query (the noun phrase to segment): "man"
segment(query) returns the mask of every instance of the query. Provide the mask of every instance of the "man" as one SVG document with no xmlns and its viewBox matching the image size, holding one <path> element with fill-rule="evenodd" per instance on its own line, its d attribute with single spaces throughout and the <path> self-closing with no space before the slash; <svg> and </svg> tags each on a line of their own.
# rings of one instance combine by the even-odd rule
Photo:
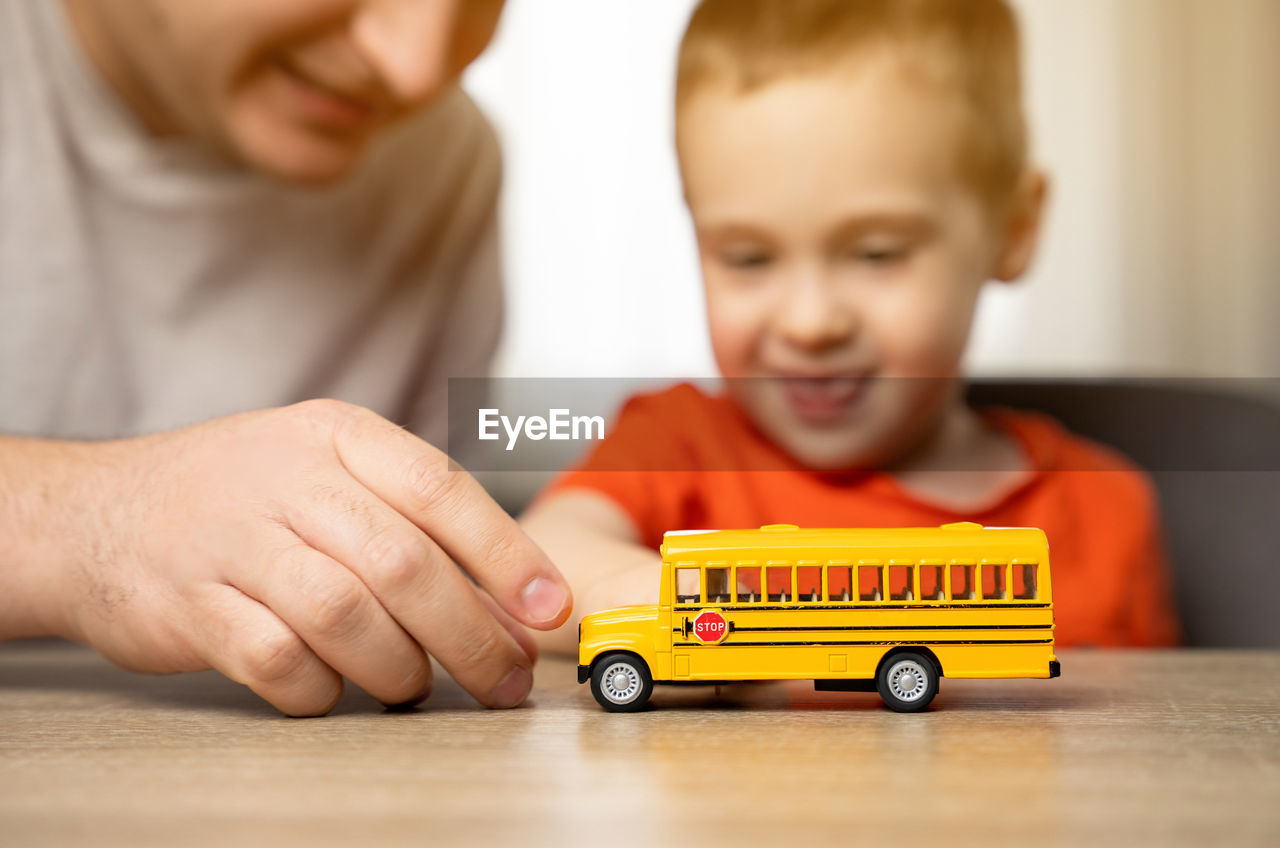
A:
<svg viewBox="0 0 1280 848">
<path fill-rule="evenodd" d="M 374 413 L 386 415 L 433 441 L 444 433 L 446 378 L 485 372 L 496 340 L 501 303 L 494 232 L 500 156 L 487 124 L 453 82 L 492 37 L 502 2 L 447 0 L 0 0 L 0 434 L 0 627 L 0 638 L 54 633 L 87 642 L 124 667 L 159 673 L 215 667 L 293 715 L 326 713 L 340 696 L 343 675 L 388 704 L 416 702 L 429 692 L 432 655 L 489 707 L 515 706 L 528 694 L 535 651 L 521 625 L 554 628 L 569 614 L 568 588 L 549 561 L 465 474 L 449 471 L 443 453 Z"/>
</svg>

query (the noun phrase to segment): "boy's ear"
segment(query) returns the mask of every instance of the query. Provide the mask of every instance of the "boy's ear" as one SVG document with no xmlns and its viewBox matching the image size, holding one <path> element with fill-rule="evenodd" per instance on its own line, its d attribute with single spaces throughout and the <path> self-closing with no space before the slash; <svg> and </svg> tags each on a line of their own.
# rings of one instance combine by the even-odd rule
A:
<svg viewBox="0 0 1280 848">
<path fill-rule="evenodd" d="M 992 277 L 1002 281 L 1013 281 L 1022 275 L 1029 266 L 1037 247 L 1044 208 L 1048 191 L 1048 178 L 1043 172 L 1035 169 L 1028 169 L 1021 178 L 1012 198 L 1004 222 Z"/>
</svg>

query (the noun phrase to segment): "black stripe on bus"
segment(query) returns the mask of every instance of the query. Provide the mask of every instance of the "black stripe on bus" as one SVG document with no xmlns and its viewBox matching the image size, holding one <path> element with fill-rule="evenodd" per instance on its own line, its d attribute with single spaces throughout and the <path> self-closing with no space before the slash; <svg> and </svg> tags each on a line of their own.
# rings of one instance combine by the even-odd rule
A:
<svg viewBox="0 0 1280 848">
<path fill-rule="evenodd" d="M 794 626 L 752 627 L 735 625 L 734 632 L 765 631 L 861 631 L 894 630 L 920 631 L 955 630 L 1051 630 L 1053 625 L 1041 624 L 1007 624 L 1005 625 L 924 625 L 858 626 L 839 625 L 823 626 Z M 682 630 L 677 627 L 672 630 Z"/>
<path fill-rule="evenodd" d="M 1050 624 L 966 625 L 892 625 L 878 626 L 868 625 L 864 626 L 836 625 L 752 627 L 737 625 L 731 621 L 731 632 L 760 632 L 783 631 L 796 632 L 829 631 L 941 631 L 958 630 L 1052 630 L 1054 626 Z M 681 632 L 689 628 L 674 625 L 671 629 L 674 632 Z"/>
<path fill-rule="evenodd" d="M 800 646 L 817 647 L 909 645 L 920 644 L 927 646 L 938 645 L 1029 645 L 1052 644 L 1053 638 L 1036 640 L 902 640 L 892 641 L 878 640 L 856 641 L 794 641 L 750 642 L 728 641 L 720 643 L 684 642 L 673 642 L 673 647 L 762 647 L 782 646 L 796 647 Z"/>
<path fill-rule="evenodd" d="M 765 605 L 729 602 L 708 602 L 691 605 L 685 604 L 673 606 L 674 611 L 691 611 L 709 608 L 727 608 L 732 611 L 764 611 L 841 610 L 845 611 L 883 609 L 912 609 L 917 610 L 940 609 L 1042 609 L 1051 606 L 1046 603 L 968 603 L 946 604 L 939 603 L 929 604 L 887 604 L 880 602 L 851 602 L 838 605 L 825 605 L 804 603 L 803 605 Z"/>
</svg>

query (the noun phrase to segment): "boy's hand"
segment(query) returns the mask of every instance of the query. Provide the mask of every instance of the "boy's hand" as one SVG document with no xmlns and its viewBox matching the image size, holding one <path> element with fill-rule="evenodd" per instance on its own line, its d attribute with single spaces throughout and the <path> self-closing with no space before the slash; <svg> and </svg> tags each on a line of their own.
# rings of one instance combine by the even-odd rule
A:
<svg viewBox="0 0 1280 848">
<path fill-rule="evenodd" d="M 280 409 L 234 416 L 163 435 L 78 448 L 80 457 L 62 477 L 61 520 L 47 526 L 72 528 L 58 550 L 60 567 L 45 570 L 49 583 L 31 594 L 64 605 L 45 618 L 127 668 L 154 673 L 216 668 L 291 715 L 323 715 L 339 700 L 344 675 L 387 705 L 417 701 L 430 691 L 432 654 L 476 699 L 491 707 L 515 707 L 529 692 L 535 648 L 520 624 L 546 630 L 562 623 L 571 609 L 567 584 L 548 559 L 466 473 L 450 470 L 444 454 L 367 410 L 332 401 L 314 401 Z"/>
</svg>

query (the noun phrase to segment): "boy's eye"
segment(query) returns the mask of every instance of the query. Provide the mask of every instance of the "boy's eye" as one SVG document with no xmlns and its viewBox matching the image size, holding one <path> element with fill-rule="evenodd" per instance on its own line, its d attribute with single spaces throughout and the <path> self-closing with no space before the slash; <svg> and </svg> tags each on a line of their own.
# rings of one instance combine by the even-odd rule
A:
<svg viewBox="0 0 1280 848">
<path fill-rule="evenodd" d="M 859 262 L 875 265 L 886 265 L 898 262 L 905 258 L 908 252 L 905 247 L 865 247 L 854 250 L 850 257 Z"/>
<path fill-rule="evenodd" d="M 756 269 L 765 267 L 772 261 L 772 257 L 768 252 L 757 250 L 731 250 L 723 253 L 721 257 L 723 263 L 728 266 L 741 269 Z"/>
</svg>

